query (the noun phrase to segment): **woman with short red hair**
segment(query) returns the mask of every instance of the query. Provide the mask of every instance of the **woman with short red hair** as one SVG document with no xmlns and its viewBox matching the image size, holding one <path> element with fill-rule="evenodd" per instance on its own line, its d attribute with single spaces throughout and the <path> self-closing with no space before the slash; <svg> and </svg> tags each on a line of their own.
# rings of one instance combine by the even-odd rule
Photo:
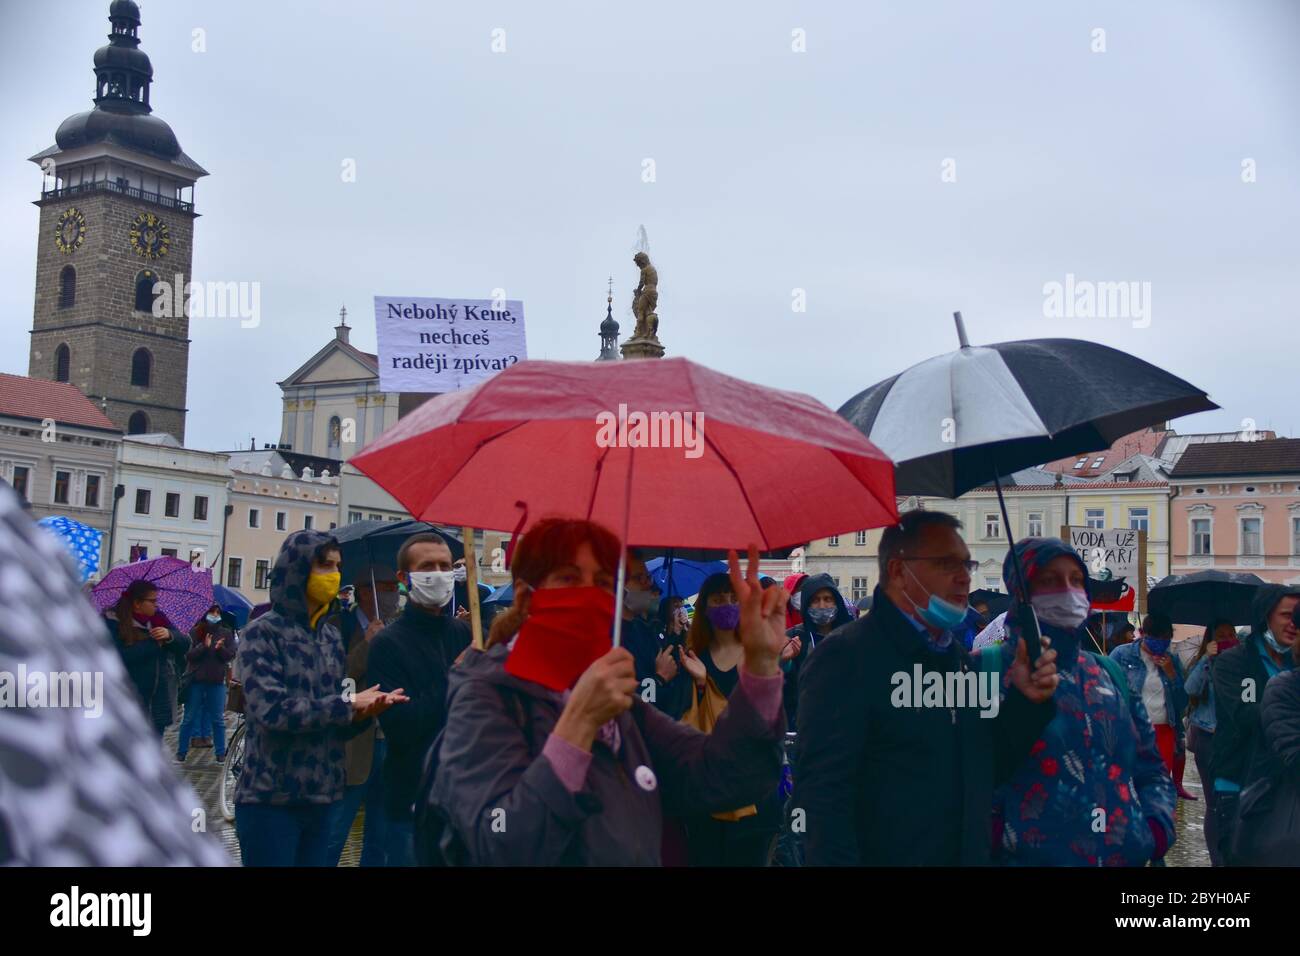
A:
<svg viewBox="0 0 1300 956">
<path fill-rule="evenodd" d="M 446 727 L 435 749 L 436 771 L 429 800 L 444 823 L 440 856 L 448 863 L 524 865 L 660 865 L 664 814 L 681 817 L 728 810 L 757 801 L 773 792 L 779 781 L 782 733 L 780 652 L 785 640 L 785 591 L 759 586 L 757 548 L 750 547 L 748 574 L 742 578 L 737 557 L 731 554 L 731 573 L 743 620 L 744 653 L 737 686 L 711 735 L 680 724 L 644 702 L 629 651 L 610 647 L 620 541 L 605 528 L 589 521 L 552 518 L 542 521 L 521 538 L 512 559 L 514 605 L 494 620 L 486 652 L 470 655 L 451 672 Z"/>
</svg>

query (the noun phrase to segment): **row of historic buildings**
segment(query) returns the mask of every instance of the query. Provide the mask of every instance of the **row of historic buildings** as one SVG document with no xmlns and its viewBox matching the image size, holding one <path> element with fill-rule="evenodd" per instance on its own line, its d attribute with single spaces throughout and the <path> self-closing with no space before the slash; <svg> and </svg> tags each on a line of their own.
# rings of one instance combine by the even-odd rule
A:
<svg viewBox="0 0 1300 956">
<path fill-rule="evenodd" d="M 1270 582 L 1300 583 L 1300 439 L 1277 438 L 1272 432 L 1179 435 L 1168 429 L 1150 430 L 1123 438 L 1113 448 L 1017 473 L 1002 483 L 1013 536 L 1059 535 L 1063 527 L 1140 529 L 1146 532 L 1146 574 L 1149 585 L 1166 576 L 1208 569 L 1251 572 Z M 979 567 L 971 587 L 1003 590 L 1002 564 L 1006 554 L 1006 531 L 994 488 L 989 485 L 952 500 L 923 497 L 899 498 L 900 511 L 921 508 L 947 511 L 962 520 L 965 539 Z M 876 553 L 881 531 L 877 529 L 813 541 L 802 556 L 805 571 L 829 573 L 846 596 L 856 599 L 869 595 L 880 579 Z"/>
</svg>

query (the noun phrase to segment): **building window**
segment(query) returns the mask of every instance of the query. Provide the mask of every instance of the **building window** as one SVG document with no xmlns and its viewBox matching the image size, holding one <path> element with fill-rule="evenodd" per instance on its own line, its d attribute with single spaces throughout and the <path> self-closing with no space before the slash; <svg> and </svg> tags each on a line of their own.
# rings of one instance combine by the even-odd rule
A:
<svg viewBox="0 0 1300 956">
<path fill-rule="evenodd" d="M 864 598 L 868 596 L 868 577 L 852 577 L 852 596 L 855 604 Z"/>
<path fill-rule="evenodd" d="M 348 515 L 348 524 L 356 523 L 361 521 L 363 517 L 361 512 L 349 510 Z"/>
<path fill-rule="evenodd" d="M 85 506 L 91 508 L 98 508 L 99 504 L 101 480 L 100 476 L 96 475 L 87 475 L 84 499 Z"/>
<path fill-rule="evenodd" d="M 1027 517 L 1027 533 L 1029 537 L 1043 537 L 1043 513 L 1039 512 L 1030 512 Z"/>
<path fill-rule="evenodd" d="M 1262 555 L 1261 536 L 1262 519 L 1257 517 L 1241 518 L 1241 554 L 1253 556 Z"/>
<path fill-rule="evenodd" d="M 330 530 L 334 530 L 337 526 L 337 522 L 330 522 L 329 527 Z"/>
<path fill-rule="evenodd" d="M 13 477 L 12 486 L 15 492 L 24 500 L 28 500 L 29 468 L 21 466 L 15 466 L 13 470 Z"/>
<path fill-rule="evenodd" d="M 369 516 L 370 520 L 378 521 L 383 520 L 384 515 L 377 513 L 370 513 Z"/>
<path fill-rule="evenodd" d="M 137 411 L 132 414 L 128 421 L 128 434 L 144 434 L 148 432 L 149 424 L 147 415 L 141 411 Z"/>
<path fill-rule="evenodd" d="M 1252 494 L 1256 492 L 1256 488 L 1253 486 L 1245 486 L 1245 493 Z"/>
<path fill-rule="evenodd" d="M 178 549 L 174 548 L 160 548 L 160 555 L 176 558 L 178 557 Z"/>
<path fill-rule="evenodd" d="M 203 550 L 191 550 L 189 554 L 189 562 L 192 568 L 196 570 L 203 570 L 202 562 L 204 554 Z"/>
<path fill-rule="evenodd" d="M 827 539 L 827 547 L 839 547 L 839 535 L 835 535 L 831 536 Z"/>
<path fill-rule="evenodd" d="M 209 499 L 205 496 L 195 496 L 194 502 L 193 517 L 195 521 L 206 521 L 208 517 L 208 509 Z"/>
<path fill-rule="evenodd" d="M 250 508 L 248 515 L 248 527 L 253 529 L 260 528 L 260 510 L 256 508 Z"/>
<path fill-rule="evenodd" d="M 403 520 L 399 517 L 390 516 L 387 520 L 389 522 L 399 522 Z"/>
<path fill-rule="evenodd" d="M 314 523 L 314 516 L 310 514 L 306 514 L 304 517 L 304 529 L 309 530 L 313 529 Z"/>
<path fill-rule="evenodd" d="M 1129 509 L 1129 515 L 1130 529 L 1144 531 L 1149 531 L 1149 509 L 1145 507 L 1139 508 L 1135 507 Z"/>
<path fill-rule="evenodd" d="M 995 575 L 985 575 L 984 579 L 985 589 L 999 591 L 1001 590 L 1001 579 Z"/>
<path fill-rule="evenodd" d="M 1105 513 L 1104 509 L 1087 509 L 1085 513 L 1085 528 L 1101 530 L 1105 528 Z"/>
<path fill-rule="evenodd" d="M 1292 519 L 1292 555 L 1300 555 L 1300 517 L 1296 517 Z"/>
<path fill-rule="evenodd" d="M 1094 469 L 1099 468 L 1102 464 L 1104 460 L 1104 456 L 1098 456 L 1094 461 L 1092 467 Z"/>
<path fill-rule="evenodd" d="M 1073 466 L 1073 470 L 1079 470 L 1083 468 L 1086 464 L 1088 459 L 1085 457 L 1078 460 Z"/>
<path fill-rule="evenodd" d="M 179 493 L 166 493 L 165 498 L 165 516 L 174 518 L 179 517 L 181 497 Z"/>
<path fill-rule="evenodd" d="M 833 585 L 836 591 L 838 591 L 840 586 L 840 580 L 838 576 L 832 576 Z"/>
<path fill-rule="evenodd" d="M 137 489 L 134 510 L 136 514 L 147 515 L 150 513 L 151 498 L 151 491 L 148 489 Z"/>
<path fill-rule="evenodd" d="M 56 350 L 55 355 L 55 380 L 59 382 L 70 382 L 70 349 L 68 345 L 64 344 L 60 344 Z"/>
<path fill-rule="evenodd" d="M 265 590 L 268 586 L 268 580 L 270 568 L 270 564 L 269 560 L 258 559 L 255 564 L 255 589 L 260 590 Z"/>
<path fill-rule="evenodd" d="M 239 588 L 241 585 L 242 569 L 242 559 L 235 557 L 228 558 L 227 582 L 227 586 L 231 588 Z"/>
<path fill-rule="evenodd" d="M 76 292 L 76 272 L 72 266 L 68 264 L 60 273 L 60 291 L 58 309 L 67 309 L 75 306 Z"/>
<path fill-rule="evenodd" d="M 151 374 L 152 358 L 150 352 L 144 348 L 139 348 L 133 354 L 132 360 L 131 381 L 132 386 L 147 387 L 151 384 Z"/>
<path fill-rule="evenodd" d="M 151 270 L 145 270 L 138 274 L 135 281 L 134 306 L 136 311 L 148 312 L 152 313 L 155 299 L 154 288 L 158 278 Z"/>
<path fill-rule="evenodd" d="M 1207 556 L 1212 554 L 1211 520 L 1207 518 L 1192 519 L 1192 532 L 1193 554 L 1199 556 Z"/>
<path fill-rule="evenodd" d="M 283 511 L 277 511 L 275 518 L 275 527 L 277 531 L 287 531 L 287 513 Z"/>
<path fill-rule="evenodd" d="M 984 516 L 984 538 L 996 538 L 1000 537 L 1000 516 L 996 513 L 986 513 Z"/>
<path fill-rule="evenodd" d="M 54 503 L 59 504 L 68 504 L 71 484 L 71 473 L 67 471 L 55 471 L 54 494 Z"/>
<path fill-rule="evenodd" d="M 855 533 L 855 545 L 861 547 L 867 544 L 867 531 L 859 531 Z"/>
</svg>

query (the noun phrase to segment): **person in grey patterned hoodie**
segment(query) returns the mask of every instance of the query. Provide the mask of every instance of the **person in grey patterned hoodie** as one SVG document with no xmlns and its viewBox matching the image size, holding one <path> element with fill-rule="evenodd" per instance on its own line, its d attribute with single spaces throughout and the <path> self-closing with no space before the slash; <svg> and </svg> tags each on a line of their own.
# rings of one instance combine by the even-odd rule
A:
<svg viewBox="0 0 1300 956">
<path fill-rule="evenodd" d="M 346 657 L 341 635 L 329 616 L 339 588 L 340 553 L 336 540 L 318 531 L 304 530 L 286 536 L 269 579 L 272 609 L 246 628 L 238 652 L 238 667 L 243 683 L 248 728 L 243 769 L 235 791 L 236 823 L 244 866 L 325 866 L 331 820 L 344 792 L 346 769 L 344 742 L 370 725 L 370 719 L 388 707 L 407 700 L 400 687 L 386 694 L 375 688 L 360 691 L 346 684 Z"/>
<path fill-rule="evenodd" d="M 195 822 L 203 818 L 204 807 L 191 788 L 173 773 L 125 668 L 91 604 L 79 588 L 80 576 L 59 541 L 23 513 L 23 503 L 7 484 L 0 482 L 0 672 L 11 677 L 23 666 L 28 672 L 86 677 L 96 697 L 58 706 L 0 706 L 0 866 L 97 867 L 220 866 L 230 863 L 219 843 L 208 832 L 196 832 Z"/>
</svg>

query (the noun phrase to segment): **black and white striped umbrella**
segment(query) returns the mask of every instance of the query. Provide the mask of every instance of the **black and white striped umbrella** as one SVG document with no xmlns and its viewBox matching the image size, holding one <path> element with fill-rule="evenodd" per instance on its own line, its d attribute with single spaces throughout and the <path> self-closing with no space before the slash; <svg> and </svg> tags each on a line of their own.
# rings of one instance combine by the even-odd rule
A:
<svg viewBox="0 0 1300 956">
<path fill-rule="evenodd" d="M 856 395 L 838 410 L 896 463 L 896 492 L 954 498 L 1021 469 L 1072 455 L 1105 450 L 1122 436 L 1182 415 L 1218 409 L 1203 390 L 1141 359 L 1097 343 L 1068 339 L 1039 339 L 970 347 L 958 312 L 956 316 L 962 348 L 925 361 Z"/>
</svg>

